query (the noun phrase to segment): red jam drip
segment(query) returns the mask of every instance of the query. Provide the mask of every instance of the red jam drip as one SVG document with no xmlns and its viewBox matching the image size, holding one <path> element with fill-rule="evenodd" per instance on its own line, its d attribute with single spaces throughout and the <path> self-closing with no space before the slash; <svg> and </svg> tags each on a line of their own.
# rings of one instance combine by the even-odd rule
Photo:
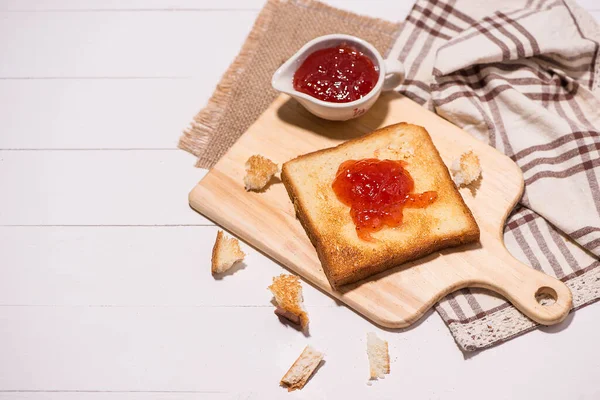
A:
<svg viewBox="0 0 600 400">
<path fill-rule="evenodd" d="M 350 102 L 360 99 L 371 91 L 379 79 L 379 72 L 372 60 L 361 52 L 347 45 L 340 46 L 318 50 L 309 55 L 294 74 L 293 81 L 294 89 L 324 101 L 338 103 Z"/>
<path fill-rule="evenodd" d="M 374 241 L 371 234 L 386 227 L 395 227 L 402 224 L 404 207 L 417 208 L 423 208 L 433 203 L 437 198 L 437 191 L 428 191 L 420 194 L 412 193 L 414 189 L 414 182 L 410 174 L 404 167 L 406 163 L 402 161 L 369 159 L 349 160 L 341 164 L 332 185 L 334 191 L 339 200 L 350 207 L 350 214 L 355 224 L 358 236 L 363 240 Z"/>
</svg>

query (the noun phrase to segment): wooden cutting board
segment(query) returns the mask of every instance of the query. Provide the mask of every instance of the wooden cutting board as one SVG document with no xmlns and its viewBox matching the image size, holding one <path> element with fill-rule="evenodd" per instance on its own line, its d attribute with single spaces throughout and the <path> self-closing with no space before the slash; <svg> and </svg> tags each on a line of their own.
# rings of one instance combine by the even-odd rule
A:
<svg viewBox="0 0 600 400">
<path fill-rule="evenodd" d="M 544 325 L 551 325 L 563 320 L 572 306 L 572 297 L 568 288 L 561 282 L 521 263 L 510 255 L 503 244 L 503 226 L 507 216 L 522 194 L 524 182 L 521 171 L 514 162 L 491 147 L 478 141 L 464 131 L 401 95 L 390 93 L 383 95 L 369 112 L 358 119 L 345 122 L 326 121 L 313 116 L 287 95 L 281 95 L 248 130 L 190 193 L 189 200 L 193 208 L 323 290 L 381 326 L 392 328 L 406 327 L 417 320 L 444 295 L 465 287 L 487 288 L 505 297 L 528 317 Z M 345 140 L 359 136 L 383 126 L 404 121 L 425 126 L 447 166 L 468 149 L 473 149 L 481 160 L 483 177 L 477 190 L 461 189 L 461 194 L 477 220 L 481 231 L 481 243 L 445 250 L 415 261 L 404 264 L 361 282 L 343 287 L 340 291 L 333 291 L 325 276 L 315 250 L 295 215 L 293 206 L 282 183 L 277 179 L 262 193 L 246 192 L 243 183 L 245 161 L 252 155 L 261 154 L 280 164 L 300 154 L 336 145 Z M 551 305 L 541 305 L 535 298 L 540 295 L 550 296 L 557 300 Z"/>
</svg>

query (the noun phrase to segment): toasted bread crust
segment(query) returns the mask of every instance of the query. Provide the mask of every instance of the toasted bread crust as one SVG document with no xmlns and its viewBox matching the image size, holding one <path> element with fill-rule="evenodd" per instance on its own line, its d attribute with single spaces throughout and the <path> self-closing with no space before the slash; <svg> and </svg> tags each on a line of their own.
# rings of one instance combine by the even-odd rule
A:
<svg viewBox="0 0 600 400">
<path fill-rule="evenodd" d="M 317 251 L 318 256 L 322 263 L 324 258 L 322 254 L 323 244 L 319 239 L 316 226 L 308 216 L 307 211 L 303 208 L 302 204 L 298 201 L 299 197 L 297 186 L 290 180 L 287 168 L 289 163 L 284 163 L 282 167 L 281 179 L 292 202 L 295 210 L 296 216 L 306 232 L 309 239 Z M 332 279 L 328 273 L 328 269 L 324 268 L 324 271 L 331 284 Z M 316 152 L 308 154 L 315 154 Z"/>
<path fill-rule="evenodd" d="M 480 234 L 479 228 L 472 214 L 456 188 L 446 167 L 426 130 L 422 127 L 405 123 L 401 123 L 382 128 L 360 138 L 348 141 L 336 147 L 317 151 L 298 157 L 283 164 L 281 178 L 293 204 L 298 218 L 315 248 L 329 282 L 334 288 L 358 281 L 406 262 L 432 253 L 441 249 L 477 241 Z M 466 228 L 458 234 L 438 237 L 427 234 L 412 241 L 411 245 L 399 251 L 373 251 L 368 253 L 353 246 L 333 242 L 332 238 L 320 232 L 309 210 L 302 200 L 301 188 L 293 178 L 291 170 L 295 163 L 311 161 L 333 152 L 342 152 L 356 145 L 367 144 L 372 140 L 401 130 L 417 135 L 427 149 L 428 155 L 437 164 L 440 175 L 438 178 L 444 183 L 447 195 L 452 197 L 452 206 L 458 210 L 461 217 L 465 219 Z M 424 232 L 429 233 L 430 226 L 423 226 Z M 349 266 L 349 260 L 356 260 L 355 266 Z"/>
<path fill-rule="evenodd" d="M 211 270 L 212 274 L 217 273 L 219 265 L 219 254 L 221 251 L 223 244 L 224 236 L 223 231 L 219 230 L 216 237 L 215 243 L 213 247 L 211 261 Z"/>
<path fill-rule="evenodd" d="M 304 387 L 323 359 L 324 355 L 310 346 L 306 346 L 304 350 L 281 379 L 280 385 L 287 387 L 288 391 L 299 390 Z"/>
<path fill-rule="evenodd" d="M 455 160 L 451 168 L 455 184 L 459 187 L 464 186 L 468 186 L 472 183 L 480 179 L 482 172 L 479 159 L 479 157 L 471 150 L 462 154 L 459 159 Z"/>
<path fill-rule="evenodd" d="M 282 274 L 273 278 L 273 283 L 268 288 L 274 295 L 278 307 L 275 311 L 276 314 L 286 318 L 295 323 L 299 323 L 303 330 L 309 325 L 309 317 L 303 307 L 302 287 L 299 278 L 293 275 Z"/>
<path fill-rule="evenodd" d="M 246 161 L 245 166 L 246 174 L 244 178 L 245 188 L 248 191 L 258 191 L 263 190 L 273 176 L 277 173 L 279 169 L 277 165 L 269 159 L 260 155 L 253 155 Z"/>
<path fill-rule="evenodd" d="M 222 230 L 218 230 L 215 242 L 213 247 L 211 261 L 211 272 L 214 274 L 222 273 L 229 269 L 237 262 L 242 260 L 246 255 L 240 250 L 239 241 L 235 238 L 226 238 Z M 226 255 L 230 258 L 229 262 L 225 262 L 223 259 Z"/>
</svg>

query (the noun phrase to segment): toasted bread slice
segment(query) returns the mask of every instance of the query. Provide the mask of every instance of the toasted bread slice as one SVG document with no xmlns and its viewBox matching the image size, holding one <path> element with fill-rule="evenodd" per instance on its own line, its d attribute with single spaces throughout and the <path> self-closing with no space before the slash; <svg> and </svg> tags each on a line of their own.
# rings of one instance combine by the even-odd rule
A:
<svg viewBox="0 0 600 400">
<path fill-rule="evenodd" d="M 310 377 L 314 372 L 322 360 L 324 355 L 310 346 L 306 346 L 306 347 L 298 358 L 290 368 L 281 380 L 280 384 L 287 387 L 289 392 L 290 391 L 303 388 Z"/>
<path fill-rule="evenodd" d="M 380 339 L 375 333 L 369 332 L 367 335 L 367 351 L 370 368 L 370 379 L 373 380 L 380 378 L 384 378 L 386 374 L 390 374 L 390 362 L 387 341 Z"/>
<path fill-rule="evenodd" d="M 218 230 L 216 240 L 212 251 L 211 270 L 213 274 L 223 273 L 229 269 L 237 262 L 241 261 L 246 255 L 240 250 L 239 241 L 235 238 L 229 238 L 224 235 L 222 231 Z"/>
<path fill-rule="evenodd" d="M 245 164 L 246 174 L 244 178 L 245 189 L 248 191 L 259 191 L 265 188 L 268 183 L 279 170 L 278 166 L 269 159 L 259 155 L 252 155 Z"/>
<path fill-rule="evenodd" d="M 458 186 L 467 186 L 479 179 L 482 172 L 478 156 L 471 150 L 464 153 L 457 159 L 453 163 L 451 167 L 451 171 L 453 175 L 455 184 Z"/>
<path fill-rule="evenodd" d="M 299 278 L 293 275 L 281 274 L 280 276 L 274 277 L 272 285 L 268 287 L 274 295 L 277 306 L 275 313 L 299 325 L 304 329 L 308 326 L 309 318 L 304 308 L 303 303 L 302 289 Z"/>
<path fill-rule="evenodd" d="M 325 273 L 333 287 L 355 282 L 403 263 L 447 247 L 478 241 L 479 229 L 472 214 L 465 204 L 427 131 L 419 126 L 402 123 L 380 129 L 360 138 L 348 141 L 336 147 L 306 154 L 283 164 L 282 180 L 294 205 L 299 219 L 316 249 Z M 348 160 L 359 160 L 367 158 L 405 160 L 405 168 L 414 179 L 414 193 L 437 191 L 437 200 L 425 208 L 404 208 L 402 225 L 393 228 L 387 227 L 371 235 L 376 241 L 369 242 L 359 238 L 348 207 L 337 198 L 331 186 L 341 163 Z"/>
</svg>

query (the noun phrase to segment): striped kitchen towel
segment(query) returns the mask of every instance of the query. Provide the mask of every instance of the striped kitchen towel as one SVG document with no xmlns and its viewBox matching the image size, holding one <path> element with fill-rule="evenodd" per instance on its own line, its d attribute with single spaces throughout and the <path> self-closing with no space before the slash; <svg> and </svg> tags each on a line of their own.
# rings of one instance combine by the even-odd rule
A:
<svg viewBox="0 0 600 400">
<path fill-rule="evenodd" d="M 525 192 L 518 206 L 508 219 L 504 235 L 506 245 L 510 252 L 523 262 L 563 281 L 572 289 L 576 309 L 599 299 L 600 291 L 600 115 L 598 60 L 598 27 L 592 18 L 573 3 L 560 0 L 506 0 L 494 2 L 469 0 L 418 0 L 410 13 L 390 53 L 405 63 L 408 78 L 399 89 L 401 93 L 430 109 L 512 158 L 522 169 L 525 180 Z M 484 348 L 534 328 L 535 324 L 502 299 L 482 290 L 466 289 L 447 297 L 437 305 L 437 310 L 450 328 L 459 346 L 465 350 Z"/>
</svg>

